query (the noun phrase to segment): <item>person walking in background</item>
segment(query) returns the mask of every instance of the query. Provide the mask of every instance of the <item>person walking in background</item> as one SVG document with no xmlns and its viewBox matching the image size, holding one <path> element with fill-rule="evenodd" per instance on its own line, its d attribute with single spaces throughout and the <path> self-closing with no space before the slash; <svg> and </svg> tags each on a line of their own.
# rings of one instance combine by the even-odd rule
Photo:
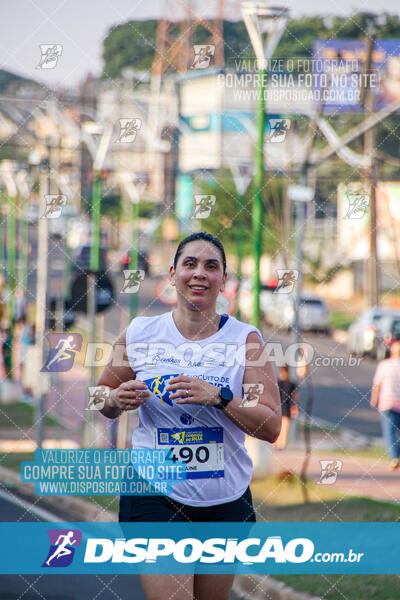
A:
<svg viewBox="0 0 400 600">
<path fill-rule="evenodd" d="M 400 464 L 400 341 L 396 341 L 391 345 L 390 358 L 384 360 L 379 363 L 374 376 L 370 404 L 380 411 L 382 431 L 391 467 L 393 470 L 399 468 Z"/>
<path fill-rule="evenodd" d="M 7 328 L 0 323 L 0 379 L 2 380 L 6 378 L 7 374 L 7 367 L 6 362 L 3 351 L 4 345 L 7 339 Z"/>
<path fill-rule="evenodd" d="M 26 301 L 24 291 L 22 288 L 18 288 L 15 290 L 14 305 L 14 321 L 19 322 L 25 320 L 26 316 Z"/>
<path fill-rule="evenodd" d="M 280 394 L 282 418 L 281 432 L 274 445 L 277 449 L 281 450 L 285 449 L 287 445 L 291 418 L 297 417 L 298 413 L 297 401 L 298 393 L 296 384 L 290 381 L 289 368 L 286 364 L 279 368 L 278 386 Z"/>
</svg>

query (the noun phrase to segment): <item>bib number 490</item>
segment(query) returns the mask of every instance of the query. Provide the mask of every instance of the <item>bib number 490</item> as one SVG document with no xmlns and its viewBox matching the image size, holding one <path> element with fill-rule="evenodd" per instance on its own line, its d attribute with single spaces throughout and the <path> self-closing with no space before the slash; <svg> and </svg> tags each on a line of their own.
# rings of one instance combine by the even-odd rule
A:
<svg viewBox="0 0 400 600">
<path fill-rule="evenodd" d="M 171 447 L 166 458 L 173 461 L 181 461 L 186 463 L 190 463 L 194 457 L 196 461 L 201 464 L 205 463 L 209 460 L 210 454 L 208 448 L 205 446 L 197 446 L 194 453 L 192 448 L 188 446 L 183 446 L 178 448 L 176 447 Z"/>
</svg>

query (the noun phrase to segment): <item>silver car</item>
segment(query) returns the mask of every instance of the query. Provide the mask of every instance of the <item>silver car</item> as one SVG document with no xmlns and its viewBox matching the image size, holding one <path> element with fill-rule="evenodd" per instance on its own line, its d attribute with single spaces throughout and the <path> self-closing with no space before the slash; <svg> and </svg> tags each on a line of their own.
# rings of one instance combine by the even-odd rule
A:
<svg viewBox="0 0 400 600">
<path fill-rule="evenodd" d="M 310 331 L 314 330 L 321 331 L 325 333 L 329 332 L 329 310 L 325 302 L 320 298 L 316 296 L 306 295 L 302 295 L 300 299 L 299 320 L 301 330 L 306 330 Z M 268 314 L 268 319 L 271 324 L 279 328 L 285 328 L 289 330 L 294 326 L 295 317 L 294 298 L 293 294 L 282 294 L 276 293 L 274 296 L 274 301 Z"/>
<path fill-rule="evenodd" d="M 370 307 L 362 312 L 360 316 L 353 322 L 349 329 L 348 343 L 347 344 L 349 354 L 361 356 L 374 354 L 375 346 L 375 341 L 378 324 L 383 317 L 398 313 L 399 312 L 389 308 L 375 307 Z"/>
</svg>

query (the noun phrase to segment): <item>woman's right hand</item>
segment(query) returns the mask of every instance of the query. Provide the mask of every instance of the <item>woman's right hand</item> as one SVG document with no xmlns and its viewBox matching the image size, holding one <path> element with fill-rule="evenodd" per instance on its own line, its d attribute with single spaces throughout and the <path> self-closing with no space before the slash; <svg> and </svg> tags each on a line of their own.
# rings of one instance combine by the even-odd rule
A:
<svg viewBox="0 0 400 600">
<path fill-rule="evenodd" d="M 121 383 L 118 388 L 111 391 L 111 402 L 112 406 L 116 407 L 123 411 L 134 410 L 138 408 L 142 404 L 152 395 L 152 393 L 144 382 L 137 380 L 132 380 Z"/>
</svg>

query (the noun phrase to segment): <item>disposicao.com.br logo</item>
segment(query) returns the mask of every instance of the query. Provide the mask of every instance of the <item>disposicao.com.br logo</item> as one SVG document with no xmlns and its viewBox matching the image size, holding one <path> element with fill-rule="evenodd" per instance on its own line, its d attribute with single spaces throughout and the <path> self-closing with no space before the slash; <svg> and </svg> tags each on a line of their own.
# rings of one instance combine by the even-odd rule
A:
<svg viewBox="0 0 400 600">
<path fill-rule="evenodd" d="M 307 538 L 294 538 L 284 544 L 281 536 L 270 536 L 266 538 L 249 538 L 241 540 L 229 538 L 211 538 L 203 540 L 195 538 L 184 538 L 177 541 L 170 538 L 133 538 L 129 539 L 121 538 L 115 540 L 100 538 L 92 538 L 87 541 L 84 559 L 84 563 L 105 563 L 110 561 L 114 563 L 157 563 L 158 559 L 168 557 L 181 564 L 197 563 L 216 564 L 225 564 L 240 563 L 245 565 L 260 564 L 270 561 L 277 563 L 291 563 L 295 564 L 304 563 L 309 561 L 314 562 L 314 542 Z M 315 553 L 315 562 L 359 562 L 363 554 L 350 551 L 346 553 Z"/>
</svg>

